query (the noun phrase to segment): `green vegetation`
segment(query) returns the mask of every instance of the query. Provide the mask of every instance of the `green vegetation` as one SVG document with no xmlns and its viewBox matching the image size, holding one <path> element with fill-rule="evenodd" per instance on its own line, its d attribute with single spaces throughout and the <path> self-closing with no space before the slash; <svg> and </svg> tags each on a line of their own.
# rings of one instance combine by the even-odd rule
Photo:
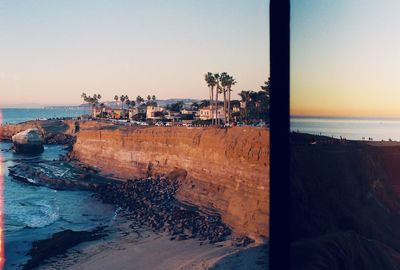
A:
<svg viewBox="0 0 400 270">
<path fill-rule="evenodd" d="M 177 112 L 181 112 L 180 111 L 183 107 L 184 104 L 183 101 L 178 101 L 178 102 L 171 104 L 167 105 L 167 109 L 171 111 Z"/>
<path fill-rule="evenodd" d="M 238 94 L 241 98 L 241 102 L 237 101 L 231 101 L 232 86 L 236 84 L 236 80 L 231 76 L 225 72 L 220 73 L 214 73 L 208 72 L 203 76 L 209 89 L 209 100 L 204 100 L 200 103 L 200 107 L 206 107 L 210 106 L 211 112 L 211 124 L 221 124 L 217 116 L 217 111 L 220 104 L 218 100 L 220 94 L 223 96 L 223 113 L 224 123 L 231 124 L 232 117 L 236 120 L 242 121 L 249 123 L 261 120 L 268 122 L 269 120 L 270 92 L 270 87 L 271 85 L 270 78 L 261 86 L 261 90 L 257 91 L 242 91 Z M 240 108 L 240 112 L 236 111 L 232 112 L 231 107 Z"/>
<path fill-rule="evenodd" d="M 243 91 L 238 94 L 241 98 L 242 106 L 240 113 L 239 120 L 247 122 L 252 122 L 258 119 L 262 119 L 266 122 L 269 122 L 270 95 L 270 89 L 271 83 L 269 77 L 268 81 L 264 82 L 264 85 L 262 86 L 260 91 Z"/>
<path fill-rule="evenodd" d="M 83 98 L 84 102 L 87 102 L 90 106 L 91 104 L 92 109 L 98 104 L 100 99 L 101 99 L 101 95 L 99 94 L 94 94 L 92 98 L 92 96 L 88 96 L 86 93 L 82 93 L 81 96 Z"/>
</svg>

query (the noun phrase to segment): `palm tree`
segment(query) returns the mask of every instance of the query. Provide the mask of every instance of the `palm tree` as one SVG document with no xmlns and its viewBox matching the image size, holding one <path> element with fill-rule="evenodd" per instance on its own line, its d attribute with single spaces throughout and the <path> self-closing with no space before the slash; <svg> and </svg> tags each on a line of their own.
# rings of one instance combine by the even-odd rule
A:
<svg viewBox="0 0 400 270">
<path fill-rule="evenodd" d="M 137 96 L 136 101 L 136 102 L 138 105 L 139 106 L 144 100 L 141 96 Z"/>
<path fill-rule="evenodd" d="M 100 98 L 101 100 L 101 95 L 99 94 L 93 94 L 93 97 L 89 97 L 90 102 L 92 106 L 92 116 L 94 116 L 94 110 L 99 102 Z"/>
<path fill-rule="evenodd" d="M 245 105 L 244 108 L 245 106 L 244 110 L 244 114 L 243 117 L 246 118 L 248 117 L 248 110 L 249 104 L 251 100 L 251 91 L 241 91 L 238 95 L 240 96 Z"/>
<path fill-rule="evenodd" d="M 130 107 L 131 102 L 128 97 L 125 101 L 126 106 L 127 104 L 128 110 Z"/>
<path fill-rule="evenodd" d="M 261 86 L 261 89 L 264 91 L 269 93 L 269 92 L 271 85 L 271 80 L 269 76 L 268 81 L 266 81 L 264 82 L 264 86 Z"/>
<path fill-rule="evenodd" d="M 231 87 L 236 84 L 236 80 L 231 76 L 230 75 L 227 81 L 228 100 L 227 102 L 228 106 L 228 124 L 230 124 L 231 107 L 231 94 L 232 90 Z"/>
<path fill-rule="evenodd" d="M 125 95 L 121 95 L 119 99 L 120 99 L 121 103 L 121 110 L 123 110 L 123 107 L 125 99 Z"/>
<path fill-rule="evenodd" d="M 223 106 L 224 120 L 225 125 L 227 122 L 227 116 L 226 118 L 227 112 L 227 94 L 226 96 L 227 91 L 227 87 L 229 82 L 229 77 L 230 77 L 226 72 L 222 72 L 221 75 L 220 79 L 222 88 L 222 92 L 224 100 Z"/>
<path fill-rule="evenodd" d="M 100 117 L 102 118 L 103 117 L 103 113 L 105 106 L 105 104 L 103 103 L 100 104 L 101 112 Z"/>
<path fill-rule="evenodd" d="M 125 95 L 125 103 L 127 106 L 127 108 L 129 111 L 131 102 L 128 95 Z"/>
<path fill-rule="evenodd" d="M 206 83 L 207 81 L 207 85 L 209 88 L 209 92 L 211 108 L 212 122 L 212 124 L 215 124 L 214 115 L 214 106 L 213 102 L 214 90 L 215 85 L 217 84 L 216 79 L 211 72 L 209 72 L 204 75 L 205 79 Z"/>
<path fill-rule="evenodd" d="M 156 97 L 157 96 L 153 95 L 151 97 L 150 105 L 155 106 L 157 106 Z"/>
<path fill-rule="evenodd" d="M 220 119 L 218 117 L 218 94 L 219 94 L 221 90 L 220 81 L 220 75 L 219 73 L 215 73 L 213 77 L 214 77 L 216 86 L 216 93 L 215 106 L 215 112 L 216 124 L 218 124 L 220 123 Z"/>
<path fill-rule="evenodd" d="M 81 96 L 85 103 L 86 101 L 88 104 L 88 98 L 87 94 L 83 92 L 81 95 Z M 90 105 L 89 108 L 90 110 Z"/>
<path fill-rule="evenodd" d="M 119 99 L 118 95 L 115 95 L 114 97 L 115 103 L 115 105 L 116 107 Z"/>
</svg>

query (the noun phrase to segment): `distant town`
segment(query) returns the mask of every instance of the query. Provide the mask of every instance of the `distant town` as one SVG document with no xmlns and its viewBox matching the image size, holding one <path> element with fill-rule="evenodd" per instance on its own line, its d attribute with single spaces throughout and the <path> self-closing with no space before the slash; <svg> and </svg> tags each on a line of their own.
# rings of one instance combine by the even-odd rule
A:
<svg viewBox="0 0 400 270">
<path fill-rule="evenodd" d="M 155 95 L 148 94 L 145 98 L 138 96 L 133 99 L 125 94 L 114 95 L 114 101 L 101 102 L 102 97 L 101 94 L 93 94 L 92 96 L 82 92 L 81 96 L 86 105 L 82 105 L 88 110 L 81 118 L 88 119 L 105 120 L 123 123 L 127 123 L 139 125 L 171 126 L 175 125 L 192 126 L 203 125 L 230 126 L 243 125 L 268 126 L 269 118 L 269 100 L 270 80 L 264 82 L 259 91 L 242 91 L 238 94 L 240 98 L 231 100 L 232 86 L 236 83 L 233 77 L 224 72 L 220 74 L 207 72 L 204 77 L 209 89 L 209 99 L 201 100 L 187 99 L 177 100 L 159 101 Z"/>
</svg>

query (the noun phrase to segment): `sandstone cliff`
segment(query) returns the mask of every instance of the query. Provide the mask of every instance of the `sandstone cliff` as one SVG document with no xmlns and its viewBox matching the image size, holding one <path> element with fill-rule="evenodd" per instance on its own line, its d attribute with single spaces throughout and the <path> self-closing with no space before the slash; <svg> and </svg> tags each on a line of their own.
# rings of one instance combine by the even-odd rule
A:
<svg viewBox="0 0 400 270">
<path fill-rule="evenodd" d="M 269 131 L 265 129 L 252 127 L 237 127 L 229 129 L 172 127 L 121 128 L 111 127 L 82 128 L 77 137 L 77 141 L 73 149 L 72 156 L 80 161 L 99 168 L 105 174 L 109 173 L 116 177 L 124 179 L 147 176 L 149 174 L 167 174 L 172 173 L 181 176 L 182 184 L 177 197 L 183 201 L 201 206 L 206 209 L 219 212 L 224 220 L 236 233 L 248 235 L 255 238 L 269 234 Z"/>
</svg>

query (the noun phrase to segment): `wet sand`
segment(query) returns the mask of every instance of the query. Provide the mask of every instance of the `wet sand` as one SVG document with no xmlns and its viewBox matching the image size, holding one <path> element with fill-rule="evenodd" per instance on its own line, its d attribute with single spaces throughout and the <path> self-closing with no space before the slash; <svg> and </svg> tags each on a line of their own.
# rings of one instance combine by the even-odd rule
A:
<svg viewBox="0 0 400 270">
<path fill-rule="evenodd" d="M 137 228 L 130 228 L 131 221 L 124 217 L 118 217 L 112 227 L 112 231 L 108 237 L 96 241 L 83 243 L 71 249 L 63 255 L 54 257 L 37 269 L 46 270 L 63 269 L 76 270 L 80 269 L 91 270 L 107 270 L 150 269 L 154 270 L 169 269 L 215 269 L 250 269 L 266 269 L 268 258 L 266 253 L 267 249 L 254 248 L 254 245 L 250 245 L 245 248 L 233 246 L 231 241 L 229 240 L 215 244 L 201 244 L 201 240 L 191 239 L 180 241 L 170 240 L 171 237 L 166 234 L 153 232 L 149 229 Z"/>
</svg>

